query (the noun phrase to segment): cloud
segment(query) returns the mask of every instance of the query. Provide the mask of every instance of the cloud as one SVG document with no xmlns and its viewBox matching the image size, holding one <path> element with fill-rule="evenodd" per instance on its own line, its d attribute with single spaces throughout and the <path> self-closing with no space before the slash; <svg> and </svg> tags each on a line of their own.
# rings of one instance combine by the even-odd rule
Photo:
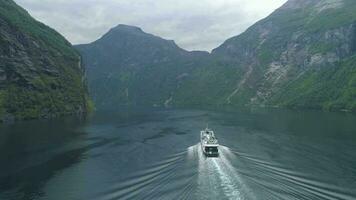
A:
<svg viewBox="0 0 356 200">
<path fill-rule="evenodd" d="M 228 38 L 239 34 L 254 23 L 259 20 L 265 17 L 287 1 L 285 0 L 201 0 L 197 1 L 185 0 L 89 0 L 14 0 L 20 5 L 30 12 L 30 14 L 40 21 L 54 28 L 66 37 L 73 44 L 89 43 L 99 38 L 111 28 L 119 24 L 125 24 L 139 26 L 145 31 L 162 37 L 166 39 L 174 39 L 178 45 L 189 50 L 210 50 L 217 47 Z"/>
</svg>

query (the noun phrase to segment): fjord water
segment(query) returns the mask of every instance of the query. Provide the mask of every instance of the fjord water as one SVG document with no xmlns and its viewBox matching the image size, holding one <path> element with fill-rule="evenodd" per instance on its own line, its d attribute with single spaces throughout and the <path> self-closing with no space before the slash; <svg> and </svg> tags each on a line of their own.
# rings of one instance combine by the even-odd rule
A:
<svg viewBox="0 0 356 200">
<path fill-rule="evenodd" d="M 257 109 L 234 112 L 195 110 L 184 110 L 144 109 L 122 109 L 110 112 L 99 112 L 87 119 L 69 118 L 47 121 L 34 121 L 0 126 L 0 199 L 41 199 L 60 200 L 95 199 L 102 200 L 125 199 L 356 199 L 356 116 L 351 114 L 306 111 L 270 110 Z M 219 158 L 207 158 L 202 154 L 199 144 L 199 131 L 207 125 L 214 129 L 221 145 Z"/>
</svg>

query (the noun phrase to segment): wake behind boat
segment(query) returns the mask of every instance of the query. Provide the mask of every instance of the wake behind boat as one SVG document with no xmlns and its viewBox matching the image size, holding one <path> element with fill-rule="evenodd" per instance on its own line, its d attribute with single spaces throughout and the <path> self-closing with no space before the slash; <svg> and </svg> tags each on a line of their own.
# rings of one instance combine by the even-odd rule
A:
<svg viewBox="0 0 356 200">
<path fill-rule="evenodd" d="M 218 141 L 214 134 L 214 133 L 211 129 L 207 128 L 206 129 L 201 131 L 201 145 L 203 153 L 207 156 L 217 157 L 219 155 L 218 148 L 219 146 Z"/>
</svg>

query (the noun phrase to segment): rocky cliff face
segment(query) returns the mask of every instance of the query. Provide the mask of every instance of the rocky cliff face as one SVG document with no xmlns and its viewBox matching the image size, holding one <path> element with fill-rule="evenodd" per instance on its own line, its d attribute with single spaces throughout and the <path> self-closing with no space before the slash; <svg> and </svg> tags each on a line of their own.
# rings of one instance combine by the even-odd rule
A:
<svg viewBox="0 0 356 200">
<path fill-rule="evenodd" d="M 0 3 L 0 113 L 0 121 L 40 118 L 47 118 L 65 114 L 69 114 L 79 112 L 85 112 L 87 105 L 87 96 L 84 76 L 80 60 L 80 56 L 62 36 L 52 29 L 41 23 L 36 21 L 24 10 L 18 6 L 11 0 L 2 0 Z"/>
<path fill-rule="evenodd" d="M 242 81 L 227 99 L 228 103 L 242 104 L 273 105 L 333 109 L 355 109 L 355 92 L 354 79 L 354 72 L 342 78 L 337 73 L 353 72 L 353 64 L 355 52 L 355 34 L 356 16 L 354 12 L 356 5 L 355 1 L 339 0 L 329 0 L 325 1 L 315 0 L 305 0 L 301 1 L 291 0 L 268 17 L 253 26 L 241 35 L 228 40 L 212 53 L 234 61 L 239 68 L 249 66 L 245 72 Z M 339 83 L 334 86 L 327 83 L 334 80 Z"/>
</svg>

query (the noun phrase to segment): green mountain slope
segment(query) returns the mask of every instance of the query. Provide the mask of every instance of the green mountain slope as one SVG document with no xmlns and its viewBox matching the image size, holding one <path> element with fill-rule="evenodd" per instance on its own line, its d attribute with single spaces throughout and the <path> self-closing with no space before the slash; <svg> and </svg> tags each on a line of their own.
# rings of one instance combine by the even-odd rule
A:
<svg viewBox="0 0 356 200">
<path fill-rule="evenodd" d="M 87 91 L 79 54 L 72 47 L 59 33 L 34 19 L 23 9 L 17 5 L 11 0 L 2 0 L 0 3 L 0 93 L 0 121 L 13 120 L 40 118 L 46 118 L 79 112 L 85 112 L 87 107 Z"/>
<path fill-rule="evenodd" d="M 228 40 L 222 45 L 214 50 L 214 54 L 219 55 L 227 59 L 238 60 L 238 66 L 250 66 L 251 71 L 244 75 L 246 80 L 231 97 L 231 104 L 235 103 L 297 107 L 321 109 L 339 109 L 356 110 L 355 104 L 356 98 L 354 81 L 355 77 L 354 68 L 354 57 L 356 48 L 356 2 L 351 0 L 290 0 L 283 6 L 265 19 L 257 23 L 244 33 Z"/>
<path fill-rule="evenodd" d="M 201 105 L 260 106 L 276 106 L 336 110 L 349 110 L 356 111 L 355 80 L 356 24 L 356 1 L 350 0 L 290 0 L 280 8 L 264 19 L 256 23 L 243 33 L 227 40 L 210 54 L 184 51 L 170 42 L 142 32 L 140 29 L 124 26 L 115 28 L 102 38 L 92 44 L 77 46 L 83 55 L 89 74 L 90 89 L 97 103 L 106 105 L 129 104 L 163 105 L 168 103 L 172 105 L 185 106 Z"/>
</svg>

